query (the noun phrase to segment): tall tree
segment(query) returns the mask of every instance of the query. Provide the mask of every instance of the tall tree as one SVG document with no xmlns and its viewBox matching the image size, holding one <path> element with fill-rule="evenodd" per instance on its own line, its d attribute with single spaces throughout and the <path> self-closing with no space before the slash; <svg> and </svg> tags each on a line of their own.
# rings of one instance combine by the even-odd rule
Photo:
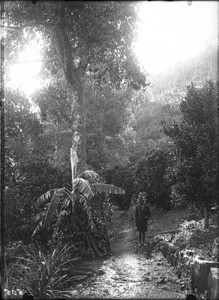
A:
<svg viewBox="0 0 219 300">
<path fill-rule="evenodd" d="M 112 167 L 116 164 L 124 164 L 128 162 L 128 157 L 131 152 L 130 147 L 134 145 L 133 140 L 129 132 L 130 117 L 132 113 L 130 107 L 133 101 L 133 90 L 125 84 L 118 90 L 111 86 L 105 84 L 101 90 L 95 90 L 93 77 L 89 75 L 86 79 L 85 95 L 85 112 L 86 124 L 87 146 L 87 160 L 88 168 L 94 169 L 101 174 L 104 167 Z M 34 96 L 34 100 L 40 107 L 42 121 L 44 125 L 44 134 L 54 147 L 51 152 L 50 161 L 52 165 L 62 169 L 69 168 L 69 149 L 71 145 L 71 101 L 59 82 L 47 88 L 40 91 Z"/>
<path fill-rule="evenodd" d="M 205 84 L 202 88 L 196 88 L 192 83 L 188 88 L 187 95 L 180 105 L 180 109 L 182 113 L 182 122 L 170 124 L 166 123 L 163 124 L 164 132 L 173 139 L 177 149 L 177 154 L 178 160 L 175 166 L 177 179 L 174 190 L 175 194 L 191 203 L 195 203 L 199 207 L 205 207 L 207 212 L 215 203 L 216 205 L 218 188 L 217 187 L 217 167 L 216 163 L 217 159 L 217 99 L 218 95 L 214 83 L 210 81 Z"/>
<path fill-rule="evenodd" d="M 130 114 L 129 108 L 131 101 L 132 103 L 133 92 L 131 88 L 124 85 L 119 91 L 114 88 L 106 85 L 99 91 L 95 91 L 93 88 L 92 81 L 88 82 L 85 90 L 86 106 L 86 116 L 87 122 L 86 126 L 87 136 L 88 163 L 96 170 L 100 172 L 105 168 L 110 168 L 116 164 L 123 164 L 127 159 L 129 142 L 126 138 L 125 132 L 129 122 Z"/>
<path fill-rule="evenodd" d="M 104 81 L 119 88 L 121 83 L 125 81 L 129 83 L 132 87 L 138 89 L 141 85 L 145 85 L 145 76 L 141 74 L 132 50 L 132 43 L 134 39 L 136 16 L 137 16 L 136 5 L 132 2 L 82 2 L 80 1 L 38 2 L 34 5 L 29 2 L 17 1 L 13 3 L 7 3 L 6 13 L 9 26 L 29 29 L 28 32 L 34 28 L 43 33 L 47 46 L 45 53 L 45 62 L 51 63 L 54 73 L 61 69 L 67 83 L 67 87 L 72 99 L 77 98 L 76 104 L 73 100 L 72 111 L 72 148 L 79 148 L 80 162 L 80 169 L 86 169 L 86 141 L 84 99 L 85 80 L 87 73 L 92 74 L 98 87 L 101 87 L 103 81 Z"/>
</svg>

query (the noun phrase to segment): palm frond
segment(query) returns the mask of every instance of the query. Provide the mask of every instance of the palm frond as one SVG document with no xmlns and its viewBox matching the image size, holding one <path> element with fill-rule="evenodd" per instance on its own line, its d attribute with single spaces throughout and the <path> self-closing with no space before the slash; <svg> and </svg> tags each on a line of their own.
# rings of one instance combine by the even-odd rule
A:
<svg viewBox="0 0 219 300">
<path fill-rule="evenodd" d="M 76 178 L 75 180 L 74 178 L 73 184 L 74 182 L 75 189 L 76 189 L 82 193 L 86 198 L 93 197 L 94 195 L 90 187 L 90 185 L 88 181 L 84 179 L 80 178 Z"/>
<path fill-rule="evenodd" d="M 102 183 L 94 183 L 92 184 L 91 185 L 91 189 L 96 192 L 112 194 L 125 194 L 125 190 L 123 190 L 123 189 L 113 185 Z"/>
<path fill-rule="evenodd" d="M 78 175 L 78 178 L 81 178 L 89 181 L 90 184 L 98 182 L 100 179 L 99 175 L 95 172 L 92 170 L 87 170 Z"/>
</svg>

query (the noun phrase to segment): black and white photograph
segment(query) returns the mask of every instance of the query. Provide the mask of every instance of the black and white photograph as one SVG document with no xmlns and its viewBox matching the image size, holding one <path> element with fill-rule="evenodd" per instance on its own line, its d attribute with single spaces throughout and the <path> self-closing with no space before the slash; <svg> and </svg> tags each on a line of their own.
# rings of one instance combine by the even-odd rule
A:
<svg viewBox="0 0 219 300">
<path fill-rule="evenodd" d="M 219 134 L 218 117 L 218 93 L 219 1 L 141 1 L 1 0 L 0 5 L 0 125 L 1 178 L 0 219 L 0 275 L 1 299 L 163 299 L 202 300 L 219 299 L 219 267 L 218 138 Z"/>
</svg>

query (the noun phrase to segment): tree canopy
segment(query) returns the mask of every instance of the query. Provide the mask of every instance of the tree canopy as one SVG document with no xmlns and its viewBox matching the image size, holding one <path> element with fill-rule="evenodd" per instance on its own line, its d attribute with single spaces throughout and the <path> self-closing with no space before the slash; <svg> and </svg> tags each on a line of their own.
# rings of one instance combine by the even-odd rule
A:
<svg viewBox="0 0 219 300">
<path fill-rule="evenodd" d="M 217 196 L 217 167 L 215 163 L 217 152 L 217 118 L 216 111 L 218 97 L 214 83 L 211 81 L 205 84 L 202 88 L 197 88 L 193 83 L 188 87 L 187 94 L 184 100 L 180 105 L 180 109 L 182 113 L 182 118 L 181 122 L 167 123 L 163 123 L 164 132 L 173 139 L 175 145 L 177 150 L 177 162 L 175 166 L 176 168 L 177 183 L 174 187 L 174 193 L 180 197 L 199 206 L 203 206 L 209 208 L 216 204 Z"/>
<path fill-rule="evenodd" d="M 87 74 L 93 75 L 94 80 L 94 85 L 99 88 L 102 88 L 104 84 L 112 85 L 118 88 L 125 83 L 131 86 L 135 89 L 139 89 L 142 85 L 146 85 L 145 76 L 141 73 L 132 49 L 132 44 L 134 39 L 136 18 L 136 5 L 132 2 L 68 2 L 64 1 L 54 2 L 37 2 L 34 6 L 31 2 L 17 1 L 12 4 L 7 2 L 6 9 L 6 14 L 8 21 L 9 27 L 19 30 L 25 30 L 29 34 L 33 28 L 41 33 L 46 42 L 46 46 L 44 49 L 44 65 L 48 66 L 49 73 L 60 77 L 64 76 L 68 91 L 73 100 L 76 96 L 77 101 L 72 101 L 72 113 L 71 117 L 72 127 L 72 146 L 79 149 L 79 155 L 82 169 L 85 167 L 87 158 L 86 147 L 86 132 L 85 128 L 84 95 Z"/>
<path fill-rule="evenodd" d="M 177 68 L 170 74 L 159 76 L 152 82 L 154 86 L 143 88 L 147 84 L 134 55 L 132 47 L 136 32 L 135 27 L 137 19 L 137 4 L 133 2 L 98 2 L 60 1 L 56 2 L 38 1 L 34 6 L 31 2 L 21 1 L 6 1 L 5 6 L 6 13 L 5 64 L 6 81 L 8 77 L 8 66 L 16 61 L 19 53 L 33 39 L 43 45 L 43 63 L 40 76 L 44 88 L 33 95 L 32 100 L 39 108 L 38 114 L 32 113 L 29 99 L 7 87 L 5 91 L 5 146 L 6 219 L 7 235 L 20 238 L 25 233 L 27 237 L 32 229 L 31 217 L 33 213 L 32 206 L 36 198 L 50 189 L 63 187 L 71 189 L 71 168 L 69 158 L 69 148 L 76 149 L 80 160 L 77 172 L 81 173 L 85 168 L 99 173 L 102 180 L 120 187 L 126 191 L 125 195 L 115 195 L 113 199 L 122 208 L 128 208 L 140 192 L 147 193 L 150 204 L 169 209 L 172 203 L 181 203 L 185 200 L 198 206 L 213 206 L 216 198 L 216 104 L 217 94 L 214 82 L 203 85 L 203 81 L 211 76 L 215 82 L 214 52 L 211 48 L 195 60 Z M 193 80 L 194 84 L 185 89 Z"/>
</svg>

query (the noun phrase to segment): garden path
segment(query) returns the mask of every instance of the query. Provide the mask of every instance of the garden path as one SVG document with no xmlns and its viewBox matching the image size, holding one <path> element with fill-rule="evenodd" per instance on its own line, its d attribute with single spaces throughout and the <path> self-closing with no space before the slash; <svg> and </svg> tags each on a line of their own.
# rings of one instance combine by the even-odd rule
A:
<svg viewBox="0 0 219 300">
<path fill-rule="evenodd" d="M 138 247 L 138 235 L 134 226 L 133 217 L 132 213 L 123 212 L 116 210 L 112 221 L 117 229 L 117 234 L 111 243 L 112 256 L 105 260 L 95 260 L 88 262 L 83 262 L 84 266 L 88 266 L 92 268 L 98 267 L 98 271 L 94 277 L 80 285 L 73 291 L 74 298 L 120 298 L 169 299 L 185 299 L 187 292 L 182 289 L 181 283 L 175 274 L 173 267 L 171 267 L 161 253 L 154 251 L 149 236 L 145 247 Z M 161 231 L 165 229 L 168 230 L 168 223 L 171 229 L 177 225 L 176 216 L 173 215 L 172 218 L 162 219 L 162 216 L 154 225 L 155 229 L 149 229 L 148 233 Z M 171 226 L 174 221 L 175 226 Z"/>
</svg>

